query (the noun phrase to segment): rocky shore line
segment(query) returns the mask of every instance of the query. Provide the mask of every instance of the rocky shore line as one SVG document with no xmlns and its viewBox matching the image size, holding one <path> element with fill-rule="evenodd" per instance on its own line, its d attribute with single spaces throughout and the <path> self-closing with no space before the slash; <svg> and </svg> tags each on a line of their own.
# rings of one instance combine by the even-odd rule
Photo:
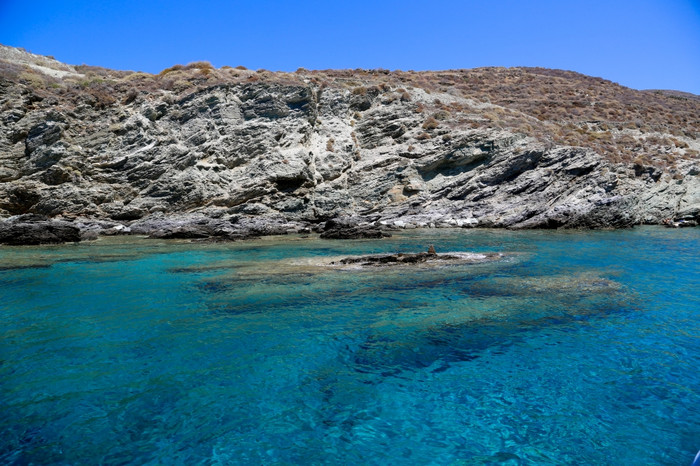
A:
<svg viewBox="0 0 700 466">
<path fill-rule="evenodd" d="M 259 238 L 264 236 L 317 233 L 320 238 L 329 240 L 372 239 L 391 237 L 393 232 L 404 229 L 437 228 L 475 228 L 479 223 L 469 219 L 449 219 L 442 221 L 412 223 L 400 220 L 389 222 L 358 217 L 338 218 L 319 223 L 234 217 L 222 218 L 213 218 L 200 215 L 157 216 L 133 222 L 118 222 L 106 220 L 77 218 L 69 221 L 36 214 L 25 214 L 0 220 L 0 244 L 11 245 L 31 245 L 68 243 L 94 240 L 101 236 L 138 235 L 156 239 L 181 239 L 197 241 L 239 241 Z M 698 226 L 696 220 L 686 220 L 663 225 L 672 228 Z"/>
<path fill-rule="evenodd" d="M 321 224 L 314 224 L 299 222 L 270 221 L 263 219 L 230 217 L 226 218 L 214 218 L 197 215 L 184 215 L 169 217 L 161 215 L 135 222 L 119 222 L 80 218 L 69 221 L 33 214 L 25 214 L 0 220 L 0 244 L 13 245 L 27 245 L 52 244 L 93 240 L 101 236 L 130 235 L 140 235 L 156 239 L 179 239 L 215 241 L 236 241 L 276 235 L 319 233 L 321 238 L 330 239 L 354 239 L 391 237 L 388 227 L 356 218 L 334 219 Z"/>
</svg>

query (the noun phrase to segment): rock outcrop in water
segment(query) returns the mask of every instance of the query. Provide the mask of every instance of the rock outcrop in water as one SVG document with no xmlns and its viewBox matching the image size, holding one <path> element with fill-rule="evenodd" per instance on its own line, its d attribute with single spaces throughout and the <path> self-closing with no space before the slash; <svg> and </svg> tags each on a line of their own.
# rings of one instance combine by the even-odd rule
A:
<svg viewBox="0 0 700 466">
<path fill-rule="evenodd" d="M 696 221 L 700 219 L 699 102 L 695 97 L 636 91 L 572 73 L 533 69 L 480 69 L 421 74 L 364 70 L 284 73 L 213 67 L 200 63 L 166 69 L 158 76 L 67 65 L 5 46 L 0 48 L 0 217 L 32 213 L 74 221 L 85 230 L 150 234 L 159 237 L 219 237 L 233 239 L 253 235 L 305 231 L 337 217 L 361 218 L 375 234 L 382 228 L 442 227 L 585 228 L 625 227 L 641 223 L 660 223 L 665 219 Z M 561 91 L 566 112 L 544 114 L 535 94 L 528 101 L 522 94 L 524 83 Z M 619 101 L 597 101 L 590 96 L 619 95 Z M 499 78 L 505 87 L 500 92 L 490 84 Z"/>
<path fill-rule="evenodd" d="M 487 262 L 499 260 L 505 257 L 500 253 L 466 253 L 462 252 L 456 253 L 439 253 L 430 252 L 412 253 L 382 254 L 351 257 L 343 258 L 336 262 L 331 262 L 331 265 L 356 265 L 364 267 L 378 267 L 387 266 L 429 264 L 429 265 L 446 264 L 469 264 Z"/>
</svg>

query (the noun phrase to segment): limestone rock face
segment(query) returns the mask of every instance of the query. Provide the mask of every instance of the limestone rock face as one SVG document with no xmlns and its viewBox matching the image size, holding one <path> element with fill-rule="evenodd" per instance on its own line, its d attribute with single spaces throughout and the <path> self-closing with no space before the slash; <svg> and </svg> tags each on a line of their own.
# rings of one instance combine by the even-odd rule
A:
<svg viewBox="0 0 700 466">
<path fill-rule="evenodd" d="M 678 162 L 680 176 L 612 162 L 592 149 L 552 144 L 508 129 L 474 128 L 449 119 L 427 121 L 422 108 L 438 100 L 478 111 L 485 105 L 449 94 L 410 88 L 399 98 L 374 90 L 359 95 L 346 88 L 325 88 L 312 83 L 250 82 L 212 86 L 183 96 L 164 90 L 126 99 L 105 107 L 81 104 L 32 105 L 15 85 L 0 86 L 0 217 L 29 213 L 80 220 L 85 224 L 108 221 L 151 234 L 164 218 L 218 219 L 219 224 L 185 230 L 170 227 L 170 234 L 196 237 L 218 229 L 225 232 L 253 220 L 290 232 L 338 217 L 359 217 L 390 228 L 439 226 L 537 228 L 574 227 L 623 227 L 641 223 L 659 223 L 667 218 L 700 219 L 700 171 L 697 157 Z"/>
</svg>

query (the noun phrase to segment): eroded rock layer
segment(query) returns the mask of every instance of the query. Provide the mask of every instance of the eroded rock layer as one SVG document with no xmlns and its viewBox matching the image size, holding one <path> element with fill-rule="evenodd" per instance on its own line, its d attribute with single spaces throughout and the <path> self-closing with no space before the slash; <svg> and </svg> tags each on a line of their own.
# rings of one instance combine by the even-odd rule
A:
<svg viewBox="0 0 700 466">
<path fill-rule="evenodd" d="M 241 228 L 257 230 L 260 234 L 299 231 L 337 217 L 350 217 L 371 226 L 410 227 L 436 226 L 538 228 L 571 227 L 623 227 L 641 223 L 661 223 L 667 218 L 692 222 L 700 219 L 700 169 L 696 121 L 688 121 L 685 134 L 653 134 L 676 141 L 661 164 L 623 159 L 602 149 L 562 144 L 535 129 L 549 125 L 525 113 L 520 114 L 527 125 L 483 124 L 490 112 L 514 114 L 512 109 L 467 97 L 444 86 L 434 90 L 389 83 L 370 87 L 372 77 L 328 83 L 303 72 L 292 75 L 257 73 L 245 70 L 209 70 L 220 78 L 209 82 L 203 66 L 189 70 L 190 87 L 174 83 L 145 86 L 141 81 L 158 79 L 142 73 L 102 74 L 102 82 L 113 82 L 106 95 L 85 79 L 96 79 L 93 72 L 52 61 L 34 63 L 32 55 L 3 46 L 0 88 L 0 216 L 7 217 L 30 213 L 73 220 L 84 230 L 151 233 L 165 237 L 201 237 L 217 230 L 220 236 L 235 238 Z M 617 137 L 615 130 L 632 139 L 650 137 L 627 129 L 610 128 L 591 137 Z M 238 78 L 221 79 L 225 71 Z"/>
</svg>

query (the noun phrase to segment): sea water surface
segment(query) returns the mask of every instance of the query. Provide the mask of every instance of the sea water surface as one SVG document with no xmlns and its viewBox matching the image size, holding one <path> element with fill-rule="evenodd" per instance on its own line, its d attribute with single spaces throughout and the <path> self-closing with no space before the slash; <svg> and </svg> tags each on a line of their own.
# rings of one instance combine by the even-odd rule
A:
<svg viewBox="0 0 700 466">
<path fill-rule="evenodd" d="M 649 227 L 618 231 L 555 231 L 431 230 L 403 232 L 385 240 L 325 241 L 314 238 L 276 237 L 247 242 L 206 244 L 121 237 L 74 245 L 0 248 L 0 463 L 5 464 L 626 464 L 689 465 L 700 447 L 700 229 L 671 230 Z M 430 243 L 439 251 L 503 251 L 503 260 L 484 264 L 359 269 L 322 266 L 332 257 L 354 254 L 425 251 Z"/>
</svg>

